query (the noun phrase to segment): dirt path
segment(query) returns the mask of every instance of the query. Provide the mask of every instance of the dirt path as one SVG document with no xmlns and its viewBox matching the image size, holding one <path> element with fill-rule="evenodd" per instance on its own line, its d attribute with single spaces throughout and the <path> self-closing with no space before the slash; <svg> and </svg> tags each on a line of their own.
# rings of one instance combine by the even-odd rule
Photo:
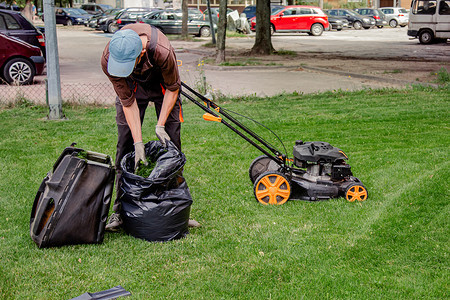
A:
<svg viewBox="0 0 450 300">
<path fill-rule="evenodd" d="M 215 64 L 215 49 L 201 47 L 202 43 L 184 44 L 174 41 L 174 45 L 178 45 L 186 53 L 196 54 L 206 62 L 205 69 L 218 70 L 240 70 L 245 69 L 251 72 L 266 69 L 271 70 L 283 69 L 290 72 L 305 72 L 312 76 L 323 74 L 333 75 L 336 79 L 349 78 L 359 79 L 361 84 L 377 87 L 400 87 L 414 83 L 429 84 L 435 84 L 438 72 L 443 68 L 450 72 L 450 43 L 442 44 L 422 45 L 416 40 L 410 40 L 406 33 L 407 27 L 363 30 L 349 30 L 325 32 L 321 37 L 313 37 L 301 34 L 275 34 L 272 38 L 272 44 L 279 54 L 267 56 L 252 57 L 247 54 L 254 44 L 254 36 L 235 38 L 226 38 L 226 57 L 228 66 L 220 67 Z"/>
<path fill-rule="evenodd" d="M 428 84 L 435 84 L 437 79 L 437 73 L 443 68 L 450 73 L 450 62 L 444 61 L 431 61 L 425 58 L 416 58 L 394 57 L 385 58 L 361 57 L 328 53 L 324 54 L 319 52 L 315 53 L 298 51 L 291 51 L 287 54 L 266 56 L 250 57 L 247 50 L 227 50 L 227 66 L 219 68 L 222 70 L 230 69 L 268 69 L 285 68 L 292 71 L 307 72 L 316 72 L 334 74 L 337 76 L 350 76 L 381 83 L 385 83 L 387 87 L 395 85 L 402 85 L 415 83 Z M 206 68 L 215 69 L 219 69 L 215 61 L 215 50 L 197 50 L 192 51 L 203 58 L 206 63 Z"/>
</svg>

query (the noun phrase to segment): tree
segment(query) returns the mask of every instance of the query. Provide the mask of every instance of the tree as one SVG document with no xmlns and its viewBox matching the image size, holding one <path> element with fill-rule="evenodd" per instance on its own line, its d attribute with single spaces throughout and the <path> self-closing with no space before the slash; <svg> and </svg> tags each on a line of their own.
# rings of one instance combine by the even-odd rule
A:
<svg viewBox="0 0 450 300">
<path fill-rule="evenodd" d="M 188 0 L 182 0 L 182 30 L 181 35 L 183 39 L 187 39 L 188 37 L 188 4 Z"/>
<path fill-rule="evenodd" d="M 226 38 L 227 18 L 227 0 L 220 0 L 219 15 L 218 25 L 217 40 L 218 40 L 217 45 L 217 52 L 216 63 L 221 63 L 225 61 L 225 42 Z"/>
<path fill-rule="evenodd" d="M 269 55 L 274 52 L 274 49 L 271 42 L 271 33 L 270 14 L 271 16 L 270 0 L 257 0 L 256 3 L 256 32 L 255 43 L 250 53 L 253 55 Z"/>
<path fill-rule="evenodd" d="M 27 0 L 24 9 L 22 10 L 22 14 L 29 20 L 33 23 L 34 19 L 32 5 L 33 5 L 31 0 Z"/>
</svg>

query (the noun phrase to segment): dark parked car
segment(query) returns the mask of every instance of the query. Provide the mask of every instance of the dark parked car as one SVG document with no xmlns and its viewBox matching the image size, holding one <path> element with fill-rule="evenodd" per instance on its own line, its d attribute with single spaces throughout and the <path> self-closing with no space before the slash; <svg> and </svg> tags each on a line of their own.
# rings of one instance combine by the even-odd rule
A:
<svg viewBox="0 0 450 300">
<path fill-rule="evenodd" d="M 1 76 L 8 84 L 29 84 L 33 82 L 34 76 L 42 74 L 45 66 L 45 60 L 39 47 L 37 47 L 13 37 L 9 37 L 0 33 L 0 68 Z"/>
<path fill-rule="evenodd" d="M 4 1 L 0 3 L 0 9 L 5 9 L 9 10 L 20 11 L 20 7 L 18 5 L 14 4 L 7 3 Z"/>
<path fill-rule="evenodd" d="M 96 29 L 98 28 L 98 20 L 107 12 L 99 14 L 92 15 L 88 21 L 83 24 L 87 27 L 88 27 Z"/>
<path fill-rule="evenodd" d="M 256 16 L 256 6 L 254 5 L 248 5 L 250 6 L 245 7 L 242 13 L 244 13 L 246 14 L 246 18 L 249 20 L 254 17 Z M 281 5 L 271 5 L 271 13 L 283 8 L 285 6 Z"/>
<path fill-rule="evenodd" d="M 330 30 L 335 29 L 335 30 L 340 31 L 345 28 L 347 28 L 349 27 L 349 23 L 346 19 L 333 16 L 330 16 L 327 12 L 323 11 L 328 15 L 328 21 L 331 27 Z"/>
<path fill-rule="evenodd" d="M 40 48 L 45 57 L 45 41 L 43 33 L 33 25 L 19 12 L 11 10 L 4 10 L 0 9 L 0 33 L 18 38 L 32 45 L 36 46 Z"/>
<path fill-rule="evenodd" d="M 379 9 L 367 8 L 358 8 L 353 10 L 363 16 L 371 17 L 375 19 L 376 25 L 378 28 L 382 28 L 388 24 L 386 17 L 383 12 Z"/>
<path fill-rule="evenodd" d="M 200 19 L 204 20 L 204 15 L 202 11 L 196 8 L 190 8 L 189 6 L 188 10 L 188 14 L 189 18 L 196 19 Z M 178 10 L 181 12 L 181 9 Z"/>
<path fill-rule="evenodd" d="M 102 30 L 107 33 L 108 25 L 114 20 L 115 16 L 123 9 L 118 9 L 114 8 L 116 9 L 110 9 L 101 14 L 94 15 L 90 18 L 88 23 L 86 24 L 85 25 L 91 28 Z"/>
<path fill-rule="evenodd" d="M 371 18 L 372 17 L 363 16 L 354 11 L 347 9 L 329 9 L 331 10 L 327 10 L 327 14 L 334 17 L 337 17 L 346 19 L 349 23 L 349 25 L 354 27 L 354 29 L 359 30 L 362 28 L 367 29 L 371 28 L 371 27 L 375 26 L 375 19 Z"/>
<path fill-rule="evenodd" d="M 55 14 L 56 24 L 63 24 L 64 26 L 81 25 L 85 25 L 88 21 L 90 19 L 91 15 L 87 14 L 84 10 L 76 8 L 55 8 Z"/>
<path fill-rule="evenodd" d="M 80 8 L 84 10 L 88 13 L 93 15 L 102 14 L 108 10 L 114 8 L 110 5 L 105 4 L 87 3 L 89 4 L 82 4 Z"/>
<path fill-rule="evenodd" d="M 181 34 L 182 28 L 182 17 L 181 13 L 170 11 L 160 10 L 162 11 L 158 11 L 152 12 L 144 16 L 139 18 L 138 21 L 142 23 L 146 23 L 152 25 L 156 27 L 166 34 Z M 188 33 L 191 34 L 203 37 L 209 37 L 211 34 L 211 30 L 209 21 L 200 20 L 196 19 L 188 18 Z M 214 24 L 214 29 L 217 30 L 217 26 Z"/>
<path fill-rule="evenodd" d="M 206 18 L 202 11 L 198 9 L 194 8 L 188 8 L 188 18 L 189 20 L 193 19 L 198 20 L 206 20 Z M 173 12 L 182 17 L 182 10 L 180 9 L 173 9 L 170 8 L 166 9 L 156 9 L 159 10 L 163 10 L 169 12 Z"/>
<path fill-rule="evenodd" d="M 114 20 L 110 26 L 113 33 L 128 24 L 135 23 L 136 23 L 138 17 L 141 17 L 153 11 L 159 10 L 160 9 L 152 8 L 138 7 L 135 7 L 131 8 L 127 8 L 122 11 L 116 16 L 115 16 Z"/>
<path fill-rule="evenodd" d="M 115 24 L 115 18 L 124 10 L 122 9 L 119 10 L 114 12 L 108 15 L 106 15 L 98 20 L 98 28 L 99 30 L 103 30 L 106 33 L 113 33 L 117 30 L 117 26 Z"/>
<path fill-rule="evenodd" d="M 213 23 L 218 23 L 219 13 L 219 8 L 211 8 L 211 16 Z M 203 13 L 206 21 L 209 21 L 209 13 L 208 9 L 205 9 Z M 227 15 L 233 11 L 232 9 L 228 8 L 227 9 Z"/>
</svg>

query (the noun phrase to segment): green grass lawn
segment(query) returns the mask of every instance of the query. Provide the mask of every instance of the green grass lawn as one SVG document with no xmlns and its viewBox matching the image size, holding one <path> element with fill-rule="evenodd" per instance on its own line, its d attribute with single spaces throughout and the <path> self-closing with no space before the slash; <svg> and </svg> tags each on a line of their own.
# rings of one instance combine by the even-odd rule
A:
<svg viewBox="0 0 450 300">
<path fill-rule="evenodd" d="M 189 102 L 184 105 L 184 123 L 182 129 L 183 150 L 187 158 L 184 174 L 194 199 L 190 216 L 203 224 L 201 228 L 192 229 L 186 239 L 165 243 L 151 243 L 119 233 L 106 233 L 104 242 L 99 245 L 81 245 L 39 250 L 29 236 L 29 221 L 33 200 L 41 181 L 63 149 L 74 141 L 82 148 L 114 156 L 116 139 L 114 107 L 64 107 L 66 121 L 46 121 L 47 108 L 24 105 L 0 111 L 0 299 L 68 299 L 87 292 L 96 292 L 120 285 L 132 293 L 135 299 L 338 299 L 449 299 L 449 150 L 450 92 L 448 88 L 436 89 L 415 88 L 406 90 L 366 90 L 358 92 L 340 91 L 308 95 L 281 95 L 276 97 L 233 99 L 221 102 L 223 107 L 250 116 L 268 126 L 280 136 L 290 156 L 295 140 L 326 141 L 347 152 L 353 173 L 366 185 L 370 199 L 361 203 L 351 203 L 342 198 L 319 202 L 291 201 L 276 207 L 263 206 L 254 199 L 252 185 L 248 177 L 248 168 L 253 159 L 262 154 L 220 123 L 202 121 L 203 111 Z M 147 140 L 156 139 L 154 132 L 155 116 L 151 106 L 144 122 L 143 137 Z M 263 129 L 257 130 L 278 147 L 283 148 Z"/>
</svg>

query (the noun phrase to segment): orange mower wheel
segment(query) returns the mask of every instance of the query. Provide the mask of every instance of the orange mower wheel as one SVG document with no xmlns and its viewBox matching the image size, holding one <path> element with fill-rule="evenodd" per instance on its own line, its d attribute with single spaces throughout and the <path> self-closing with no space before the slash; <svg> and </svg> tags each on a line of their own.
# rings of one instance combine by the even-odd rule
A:
<svg viewBox="0 0 450 300">
<path fill-rule="evenodd" d="M 265 205 L 281 205 L 285 203 L 289 198 L 291 193 L 291 187 L 288 178 L 284 175 L 278 172 L 269 172 L 262 173 L 255 181 L 254 186 L 254 194 L 258 202 L 259 202 Z"/>
<path fill-rule="evenodd" d="M 351 184 L 346 190 L 345 193 L 345 197 L 349 202 L 353 202 L 356 200 L 361 202 L 366 200 L 368 196 L 368 192 L 366 188 L 361 184 Z"/>
</svg>

